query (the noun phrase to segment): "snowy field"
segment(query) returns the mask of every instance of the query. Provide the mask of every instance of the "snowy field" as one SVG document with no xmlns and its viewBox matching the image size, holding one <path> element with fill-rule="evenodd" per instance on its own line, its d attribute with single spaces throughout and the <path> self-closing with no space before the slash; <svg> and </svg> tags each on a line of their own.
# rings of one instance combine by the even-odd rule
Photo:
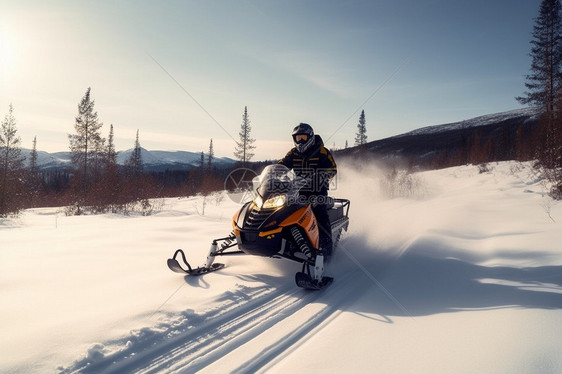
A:
<svg viewBox="0 0 562 374">
<path fill-rule="evenodd" d="M 481 174 L 475 165 L 413 174 L 414 187 L 406 188 L 399 197 L 387 198 L 381 185 L 381 172 L 374 167 L 355 168 L 341 164 L 335 196 L 351 199 L 350 226 L 326 272 L 336 279 L 329 288 L 316 292 L 296 288 L 293 277 L 299 266 L 284 260 L 242 256 L 219 259 L 228 265 L 223 270 L 192 279 L 169 271 L 165 261 L 178 248 L 185 249 L 193 263 L 203 264 L 212 238 L 226 236 L 231 230 L 230 218 L 240 206 L 222 195 L 207 198 L 203 216 L 203 197 L 165 199 L 162 210 L 151 217 L 110 215 L 66 217 L 59 208 L 30 209 L 17 218 L 0 221 L 0 373 L 252 373 L 256 372 L 279 373 L 562 373 L 562 207 L 543 195 L 546 189 L 526 164 L 507 163 L 491 164 L 491 172 Z"/>
</svg>

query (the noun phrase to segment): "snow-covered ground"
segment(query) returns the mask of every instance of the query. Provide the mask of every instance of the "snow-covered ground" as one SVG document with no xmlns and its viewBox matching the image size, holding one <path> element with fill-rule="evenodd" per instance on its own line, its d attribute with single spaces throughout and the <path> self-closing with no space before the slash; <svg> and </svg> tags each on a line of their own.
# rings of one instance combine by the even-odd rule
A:
<svg viewBox="0 0 562 374">
<path fill-rule="evenodd" d="M 316 292 L 296 288 L 293 277 L 299 266 L 283 260 L 241 256 L 224 258 L 226 269 L 192 279 L 174 273 L 166 267 L 166 260 L 178 248 L 184 248 L 193 262 L 203 264 L 211 239 L 229 234 L 231 217 L 239 206 L 224 196 L 207 197 L 204 214 L 202 197 L 167 199 L 161 212 L 150 217 L 110 215 L 67 217 L 57 208 L 26 210 L 19 218 L 0 221 L 0 373 L 158 373 L 225 372 L 312 373 L 558 373 L 562 370 L 562 207 L 544 196 L 545 188 L 526 165 L 511 163 L 492 164 L 490 173 L 480 174 L 475 165 L 415 174 L 405 196 L 387 199 L 381 186 L 381 173 L 375 166 L 353 167 L 341 162 L 335 195 L 352 199 L 350 230 L 342 240 L 328 271 L 336 279 L 329 288 Z"/>
</svg>

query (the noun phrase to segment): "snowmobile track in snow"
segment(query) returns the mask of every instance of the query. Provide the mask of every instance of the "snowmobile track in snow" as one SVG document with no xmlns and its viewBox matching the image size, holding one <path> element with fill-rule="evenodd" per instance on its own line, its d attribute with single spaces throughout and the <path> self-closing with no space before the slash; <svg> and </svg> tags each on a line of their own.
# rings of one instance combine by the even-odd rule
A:
<svg viewBox="0 0 562 374">
<path fill-rule="evenodd" d="M 318 309 L 311 317 L 307 317 L 290 328 L 282 327 L 279 338 L 271 342 L 264 341 L 249 348 L 250 352 L 243 355 L 247 360 L 242 363 L 234 364 L 231 373 L 256 372 L 262 369 L 284 353 L 293 349 L 307 338 L 313 332 L 338 315 L 344 305 L 330 305 L 326 302 L 317 302 L 324 297 L 329 298 L 329 293 L 346 292 L 347 302 L 352 302 L 362 289 L 349 281 L 350 275 L 345 275 L 338 278 L 329 289 L 317 292 L 298 289 L 294 285 L 284 284 L 282 288 L 275 288 L 267 286 L 250 287 L 238 285 L 235 290 L 223 294 L 209 311 L 198 314 L 189 310 L 182 313 L 179 321 L 173 321 L 174 316 L 170 316 L 170 321 L 151 329 L 143 329 L 116 341 L 108 342 L 103 346 L 93 347 L 84 359 L 77 361 L 70 367 L 62 370 L 62 373 L 122 373 L 126 372 L 145 373 L 193 373 L 210 367 L 229 353 L 239 349 L 245 349 L 245 345 L 266 332 L 270 335 L 277 324 L 290 323 L 292 319 L 296 319 L 300 309 L 312 304 Z M 104 353 L 105 347 L 115 347 L 112 353 Z"/>
</svg>

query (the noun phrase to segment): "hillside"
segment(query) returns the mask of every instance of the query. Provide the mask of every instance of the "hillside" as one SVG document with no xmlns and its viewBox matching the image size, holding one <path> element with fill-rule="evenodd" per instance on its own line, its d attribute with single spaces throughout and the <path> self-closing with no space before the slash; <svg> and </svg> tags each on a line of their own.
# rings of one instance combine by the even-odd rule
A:
<svg viewBox="0 0 562 374">
<path fill-rule="evenodd" d="M 339 156 L 358 156 L 362 158 L 368 157 L 376 159 L 399 159 L 406 164 L 421 166 L 428 168 L 453 166 L 462 165 L 470 162 L 470 154 L 474 152 L 484 152 L 484 148 L 489 145 L 483 158 L 488 162 L 510 160 L 516 157 L 515 151 L 517 140 L 517 132 L 521 127 L 524 142 L 528 142 L 532 131 L 538 122 L 538 111 L 534 108 L 525 108 L 505 112 L 487 115 L 453 123 L 425 127 L 403 134 L 370 142 L 361 147 L 353 147 L 335 152 Z"/>
</svg>

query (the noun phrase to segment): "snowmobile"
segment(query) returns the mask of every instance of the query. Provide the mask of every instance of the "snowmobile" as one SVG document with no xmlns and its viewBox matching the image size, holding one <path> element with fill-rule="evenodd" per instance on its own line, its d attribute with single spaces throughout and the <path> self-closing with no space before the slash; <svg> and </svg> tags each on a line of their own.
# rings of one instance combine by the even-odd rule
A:
<svg viewBox="0 0 562 374">
<path fill-rule="evenodd" d="M 214 262 L 216 257 L 223 256 L 245 254 L 277 258 L 283 258 L 302 264 L 302 270 L 294 275 L 298 287 L 315 290 L 323 288 L 333 281 L 332 277 L 324 276 L 325 263 L 334 253 L 326 254 L 319 246 L 319 229 L 310 204 L 298 193 L 308 183 L 305 179 L 297 176 L 294 171 L 280 164 L 266 166 L 262 173 L 252 180 L 253 190 L 253 199 L 245 203 L 234 215 L 232 221 L 233 230 L 229 236 L 213 239 L 205 265 L 195 268 L 190 265 L 182 249 L 178 249 L 167 263 L 172 271 L 188 275 L 200 275 L 223 268 L 226 264 Z M 326 197 L 328 208 L 332 231 L 333 251 L 335 250 L 343 230 L 347 231 L 349 223 L 349 214 L 350 201 L 346 199 Z M 183 261 L 183 267 L 178 260 Z M 238 250 L 233 249 L 237 246 Z"/>
</svg>

